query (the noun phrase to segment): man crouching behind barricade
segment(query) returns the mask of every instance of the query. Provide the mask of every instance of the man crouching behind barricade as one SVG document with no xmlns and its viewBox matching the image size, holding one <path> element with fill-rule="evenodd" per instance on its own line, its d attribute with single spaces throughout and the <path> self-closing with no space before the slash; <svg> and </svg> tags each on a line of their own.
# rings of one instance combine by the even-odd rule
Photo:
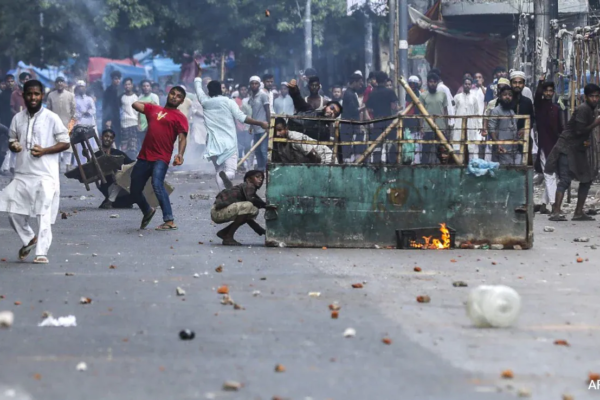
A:
<svg viewBox="0 0 600 400">
<path fill-rule="evenodd" d="M 230 182 L 225 181 L 227 188 L 219 193 L 211 210 L 211 218 L 213 222 L 220 224 L 231 222 L 232 223 L 217 233 L 217 236 L 223 240 L 222 244 L 228 246 L 240 246 L 241 244 L 234 239 L 235 232 L 243 225 L 247 223 L 258 235 L 263 235 L 267 232 L 254 220 L 259 214 L 259 209 L 276 208 L 273 206 L 269 206 L 257 195 L 257 191 L 261 188 L 264 180 L 264 175 L 263 171 L 253 170 L 246 173 L 244 177 L 244 182 L 235 186 L 231 186 Z"/>
<path fill-rule="evenodd" d="M 337 101 L 330 101 L 326 103 L 324 109 L 319 111 L 314 110 L 306 101 L 302 96 L 295 80 L 291 80 L 288 84 L 289 94 L 293 101 L 296 112 L 296 116 L 300 117 L 319 118 L 336 119 L 341 115 L 343 108 Z M 314 139 L 320 141 L 329 141 L 331 136 L 330 121 L 295 119 L 291 118 L 288 123 L 291 130 L 301 132 Z"/>
<path fill-rule="evenodd" d="M 331 164 L 333 159 L 333 151 L 327 146 L 308 143 L 306 142 L 317 142 L 303 133 L 288 130 L 286 122 L 284 118 L 278 117 L 275 121 L 275 134 L 277 138 L 284 138 L 296 141 L 302 141 L 306 143 L 291 143 L 275 142 L 273 149 L 273 162 L 286 163 L 304 163 L 327 164 Z"/>
</svg>

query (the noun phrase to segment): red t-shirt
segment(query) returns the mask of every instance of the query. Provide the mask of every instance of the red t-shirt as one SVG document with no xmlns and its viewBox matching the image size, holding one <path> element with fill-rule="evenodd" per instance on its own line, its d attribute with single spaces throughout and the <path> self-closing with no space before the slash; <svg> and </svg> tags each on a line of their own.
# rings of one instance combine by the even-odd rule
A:
<svg viewBox="0 0 600 400">
<path fill-rule="evenodd" d="M 138 159 L 146 160 L 150 162 L 160 160 L 168 164 L 170 163 L 173 152 L 175 140 L 180 133 L 187 133 L 189 129 L 187 118 L 179 110 L 167 108 L 147 103 L 144 103 L 144 114 L 147 118 L 148 122 L 148 128 Z"/>
</svg>

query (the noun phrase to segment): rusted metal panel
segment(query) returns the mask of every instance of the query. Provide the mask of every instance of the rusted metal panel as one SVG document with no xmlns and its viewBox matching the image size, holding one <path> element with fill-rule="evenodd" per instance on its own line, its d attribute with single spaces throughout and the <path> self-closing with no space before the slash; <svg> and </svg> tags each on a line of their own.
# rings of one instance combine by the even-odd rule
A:
<svg viewBox="0 0 600 400">
<path fill-rule="evenodd" d="M 458 242 L 470 241 L 477 243 L 504 244 L 511 248 L 516 244 L 529 249 L 532 245 L 533 204 L 532 169 L 524 166 L 504 167 L 494 172 L 494 176 L 476 177 L 468 174 L 466 168 L 461 166 L 414 166 L 322 165 L 282 165 L 270 164 L 266 191 L 268 201 L 278 207 L 277 218 L 267 220 L 267 241 L 275 240 L 293 247 L 353 247 L 364 248 L 378 246 L 387 247 L 396 245 L 395 230 L 434 226 L 444 222 L 456 229 Z"/>
</svg>

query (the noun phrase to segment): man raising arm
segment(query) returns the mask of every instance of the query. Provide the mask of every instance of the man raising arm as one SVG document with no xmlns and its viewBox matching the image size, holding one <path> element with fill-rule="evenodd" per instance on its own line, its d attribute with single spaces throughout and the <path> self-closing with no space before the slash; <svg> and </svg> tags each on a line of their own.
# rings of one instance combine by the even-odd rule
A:
<svg viewBox="0 0 600 400">
<path fill-rule="evenodd" d="M 164 186 L 164 181 L 171 158 L 175 140 L 179 139 L 179 150 L 173 162 L 173 166 L 183 165 L 184 160 L 183 156 L 185 152 L 187 133 L 189 129 L 187 117 L 182 114 L 177 108 L 184 101 L 186 94 L 183 88 L 176 86 L 169 91 L 166 107 L 136 101 L 132 106 L 137 112 L 144 113 L 148 121 L 148 130 L 136 163 L 132 170 L 130 194 L 144 215 L 140 228 L 145 230 L 157 210 L 151 208 L 143 194 L 143 190 L 149 178 L 152 177 L 152 185 L 162 210 L 164 223 L 155 229 L 159 231 L 177 230 L 172 213 L 171 205 L 168 194 Z"/>
<path fill-rule="evenodd" d="M 268 123 L 264 121 L 258 121 L 247 116 L 241 111 L 235 101 L 223 96 L 220 82 L 212 81 L 207 84 L 208 96 L 202 88 L 202 70 L 196 62 L 197 72 L 194 84 L 198 99 L 204 110 L 204 116 L 207 133 L 207 145 L 205 157 L 213 162 L 216 172 L 216 181 L 220 190 L 225 190 L 225 185 L 219 173 L 223 171 L 230 180 L 234 178 L 237 167 L 237 133 L 234 120 L 251 125 L 259 126 L 263 129 L 268 129 Z"/>
</svg>

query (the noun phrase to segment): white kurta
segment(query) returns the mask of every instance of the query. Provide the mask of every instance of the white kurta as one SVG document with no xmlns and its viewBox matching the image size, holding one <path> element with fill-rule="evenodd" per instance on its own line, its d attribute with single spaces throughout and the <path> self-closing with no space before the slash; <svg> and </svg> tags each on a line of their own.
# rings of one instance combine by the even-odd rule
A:
<svg viewBox="0 0 600 400">
<path fill-rule="evenodd" d="M 456 117 L 463 116 L 481 115 L 478 96 L 474 92 L 470 92 L 467 94 L 463 92 L 456 95 L 454 99 L 455 105 L 455 113 Z M 478 118 L 469 118 L 467 122 L 467 140 L 481 140 L 481 120 Z M 453 141 L 460 141 L 462 136 L 463 120 L 460 118 L 455 118 L 455 128 L 453 132 Z M 479 154 L 478 145 L 469 145 L 468 147 L 471 158 L 479 158 Z M 455 151 L 460 151 L 460 145 L 456 144 L 454 146 Z"/>
<path fill-rule="evenodd" d="M 9 142 L 18 141 L 23 150 L 16 154 L 15 176 L 11 182 L 0 194 L 0 211 L 34 217 L 51 213 L 54 224 L 58 211 L 60 194 L 59 167 L 60 153 L 47 155 L 37 158 L 31 155 L 31 150 L 36 144 L 44 148 L 51 147 L 59 143 L 69 143 L 69 138 L 67 130 L 58 115 L 42 107 L 39 112 L 31 117 L 26 109 L 16 114 L 12 121 L 9 133 Z"/>
<path fill-rule="evenodd" d="M 332 150 L 328 147 L 323 145 L 301 144 L 297 143 L 292 143 L 292 147 L 297 151 L 305 155 L 309 154 L 313 150 L 320 156 L 321 160 L 321 164 L 331 164 L 333 160 L 333 154 Z M 299 132 L 293 131 L 288 131 L 288 139 L 293 140 L 309 142 L 316 142 L 316 140 L 305 135 Z"/>
</svg>

